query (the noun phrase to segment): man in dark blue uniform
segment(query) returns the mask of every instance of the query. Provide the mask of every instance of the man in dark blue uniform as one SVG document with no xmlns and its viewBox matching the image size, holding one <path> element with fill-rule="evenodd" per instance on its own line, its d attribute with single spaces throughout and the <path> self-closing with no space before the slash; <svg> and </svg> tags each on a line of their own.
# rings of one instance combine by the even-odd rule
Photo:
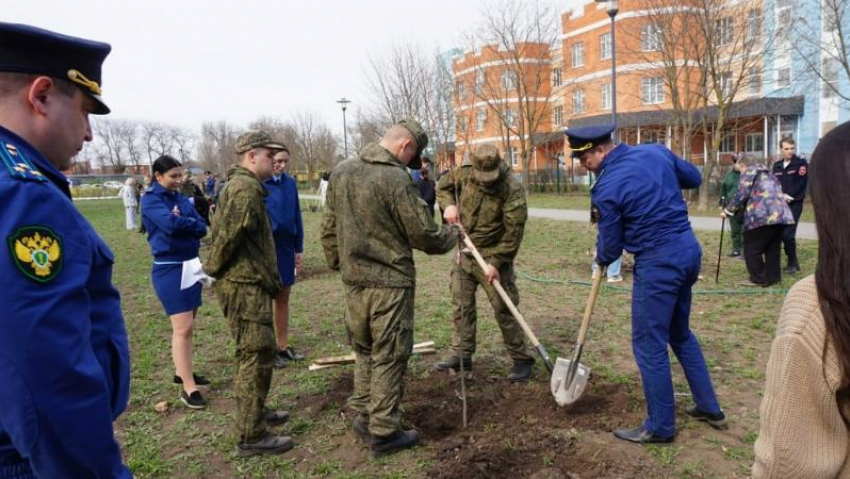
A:
<svg viewBox="0 0 850 479">
<path fill-rule="evenodd" d="M 780 150 L 782 159 L 773 164 L 773 174 L 780 181 L 783 193 L 794 218 L 794 223 L 784 227 L 783 234 L 783 244 L 787 259 L 787 264 L 784 270 L 785 274 L 793 274 L 799 272 L 800 268 L 796 250 L 796 231 L 802 211 L 807 188 L 808 176 L 808 164 L 806 160 L 794 154 L 795 150 L 795 141 L 790 137 L 785 137 L 780 142 Z"/>
<path fill-rule="evenodd" d="M 68 179 L 60 172 L 68 168 L 71 159 L 92 136 L 88 115 L 109 113 L 100 96 L 101 65 L 111 48 L 108 44 L 65 36 L 28 26 L 0 22 L 0 230 L 0 275 L 3 279 L 0 301 L 4 309 L 0 323 L 0 478 L 121 478 L 132 477 L 114 437 L 113 422 L 126 407 L 129 387 L 129 350 L 118 290 L 111 284 L 113 253 L 71 202 Z"/>
<path fill-rule="evenodd" d="M 572 155 L 580 160 L 582 166 L 595 173 L 598 179 L 592 189 L 592 204 L 599 214 L 599 229 L 596 252 L 598 265 L 607 265 L 620 258 L 623 248 L 635 257 L 632 309 L 632 343 L 634 355 L 641 374 L 648 411 L 646 421 L 633 429 L 618 430 L 613 433 L 617 438 L 638 443 L 664 443 L 673 441 L 675 430 L 675 405 L 668 349 L 669 343 L 684 369 L 696 406 L 688 409 L 688 414 L 717 428 L 724 428 L 727 420 L 718 403 L 698 340 L 689 327 L 692 285 L 697 281 L 701 260 L 701 249 L 691 228 L 681 190 L 699 187 L 702 176 L 697 168 L 676 156 L 664 146 L 655 144 L 632 147 L 622 144 L 615 146 L 611 137 L 613 124 L 569 129 L 566 133 Z"/>
</svg>

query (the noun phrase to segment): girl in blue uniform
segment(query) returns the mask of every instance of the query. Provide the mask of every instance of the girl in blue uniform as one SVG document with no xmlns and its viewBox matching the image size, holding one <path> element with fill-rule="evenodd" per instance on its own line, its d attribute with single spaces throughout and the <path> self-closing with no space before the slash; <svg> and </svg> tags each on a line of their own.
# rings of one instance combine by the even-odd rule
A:
<svg viewBox="0 0 850 479">
<path fill-rule="evenodd" d="M 289 344 L 288 326 L 289 320 L 289 303 L 291 287 L 296 282 L 296 274 L 301 268 L 303 260 L 303 225 L 296 183 L 295 179 L 284 173 L 291 154 L 285 149 L 278 152 L 274 157 L 274 176 L 264 183 L 269 194 L 266 198 L 266 205 L 273 232 L 279 273 L 281 278 L 282 290 L 275 299 L 274 316 L 278 347 L 278 354 L 275 358 L 274 366 L 278 368 L 286 367 L 287 362 L 303 360 L 304 356 L 293 349 Z"/>
<path fill-rule="evenodd" d="M 157 295 L 172 323 L 172 354 L 176 372 L 173 382 L 183 385 L 179 399 L 192 409 L 203 409 L 207 404 L 196 386 L 208 384 L 207 380 L 192 373 L 192 348 L 193 324 L 201 301 L 202 283 L 196 283 L 185 289 L 181 289 L 183 262 L 199 257 L 200 239 L 208 233 L 205 223 L 188 199 L 177 191 L 180 185 L 182 170 L 181 162 L 165 154 L 153 163 L 154 181 L 142 199 L 142 219 L 154 259 L 152 271 L 152 282 Z"/>
</svg>

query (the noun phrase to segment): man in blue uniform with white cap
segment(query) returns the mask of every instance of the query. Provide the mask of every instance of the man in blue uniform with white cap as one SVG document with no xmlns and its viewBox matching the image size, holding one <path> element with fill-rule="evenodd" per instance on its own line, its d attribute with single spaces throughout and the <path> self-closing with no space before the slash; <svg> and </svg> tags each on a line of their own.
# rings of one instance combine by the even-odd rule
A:
<svg viewBox="0 0 850 479">
<path fill-rule="evenodd" d="M 682 365 L 696 405 L 687 409 L 689 415 L 718 429 L 726 427 L 726 418 L 718 403 L 698 340 L 689 327 L 692 285 L 698 280 L 702 252 L 689 222 L 687 208 L 680 193 L 682 189 L 697 188 L 701 183 L 701 174 L 697 168 L 673 154 L 668 148 L 656 143 L 632 147 L 613 143 L 611 135 L 615 125 L 600 125 L 566 130 L 572 157 L 578 158 L 582 166 L 598 175 L 592 190 L 592 206 L 599 213 L 599 232 L 597 240 L 597 263 L 607 265 L 620 258 L 623 248 L 635 257 L 632 309 L 632 347 L 641 375 L 648 411 L 646 421 L 635 428 L 613 431 L 617 438 L 638 443 L 665 443 L 673 441 L 675 430 L 675 407 L 668 344 Z"/>
<path fill-rule="evenodd" d="M 88 116 L 110 112 L 100 96 L 101 65 L 111 48 L 108 44 L 61 35 L 25 25 L 0 23 L 0 236 L 0 275 L 3 279 L 0 301 L 4 309 L 0 324 L 0 478 L 124 478 L 133 476 L 122 462 L 112 423 L 126 407 L 129 389 L 129 352 L 119 293 L 111 283 L 113 256 L 106 244 L 71 202 L 68 180 L 62 173 L 85 143 L 93 138 Z"/>
</svg>

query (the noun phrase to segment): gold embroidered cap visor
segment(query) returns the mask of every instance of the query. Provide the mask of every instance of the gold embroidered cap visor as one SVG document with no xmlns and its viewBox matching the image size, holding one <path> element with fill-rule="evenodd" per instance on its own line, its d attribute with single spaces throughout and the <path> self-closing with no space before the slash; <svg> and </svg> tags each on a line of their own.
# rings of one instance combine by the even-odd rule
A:
<svg viewBox="0 0 850 479">
<path fill-rule="evenodd" d="M 580 158 L 583 153 L 598 145 L 611 141 L 612 137 L 611 135 L 615 128 L 614 124 L 605 124 L 584 127 L 570 128 L 564 132 L 567 137 L 568 143 L 567 147 L 571 150 L 573 158 Z"/>
<path fill-rule="evenodd" d="M 0 71 L 44 75 L 74 83 L 97 104 L 92 114 L 107 114 L 111 111 L 102 98 L 102 64 L 112 48 L 109 44 L 65 35 L 28 25 L 0 22 Z"/>
</svg>

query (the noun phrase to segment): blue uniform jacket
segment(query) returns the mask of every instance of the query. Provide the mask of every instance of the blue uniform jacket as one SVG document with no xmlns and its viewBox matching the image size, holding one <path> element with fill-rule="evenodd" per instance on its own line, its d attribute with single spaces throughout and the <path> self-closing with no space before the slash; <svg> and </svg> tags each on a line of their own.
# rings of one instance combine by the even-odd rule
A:
<svg viewBox="0 0 850 479">
<path fill-rule="evenodd" d="M 121 461 L 121 452 L 113 434 L 113 422 L 127 406 L 130 378 L 128 341 L 118 292 L 112 284 L 113 253 L 71 202 L 68 180 L 34 148 L 12 132 L 0 127 L 0 236 L 0 273 L 3 279 L 0 300 L 4 310 L 0 320 L 0 477 L 86 478 L 99 477 L 132 477 Z"/>
<path fill-rule="evenodd" d="M 621 143 L 610 151 L 600 166 L 597 181 L 592 189 L 592 203 L 599 213 L 599 233 L 597 241 L 597 257 L 599 264 L 607 265 L 620 258 L 623 249 L 635 255 L 654 250 L 687 234 L 692 234 L 687 209 L 680 190 L 698 187 L 702 181 L 700 172 L 695 166 L 679 158 L 664 145 L 652 144 L 631 147 Z"/>
<path fill-rule="evenodd" d="M 277 249 L 285 248 L 290 250 L 294 247 L 296 253 L 303 253 L 303 226 L 296 181 L 290 176 L 284 173 L 279 180 L 271 178 L 263 183 L 268 193 L 265 200 L 275 242 Z"/>
<path fill-rule="evenodd" d="M 200 240 L 208 232 L 205 223 L 187 197 L 175 191 L 168 191 L 155 181 L 142 197 L 141 204 L 141 211 L 143 224 L 148 234 L 148 241 L 151 247 L 155 261 L 186 261 L 199 256 Z M 179 210 L 179 215 L 174 214 L 175 206 Z"/>
</svg>

